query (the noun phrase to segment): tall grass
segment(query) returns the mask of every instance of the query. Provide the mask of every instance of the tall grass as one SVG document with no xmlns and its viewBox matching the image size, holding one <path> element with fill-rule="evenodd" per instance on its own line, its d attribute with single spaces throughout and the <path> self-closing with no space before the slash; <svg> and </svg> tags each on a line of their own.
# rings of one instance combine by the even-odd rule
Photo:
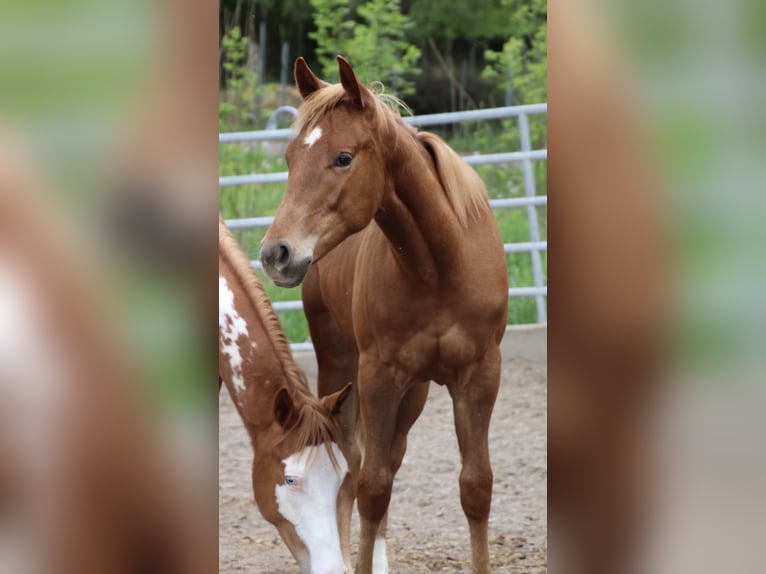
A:
<svg viewBox="0 0 766 574">
<path fill-rule="evenodd" d="M 518 129 L 514 120 L 501 122 L 463 125 L 437 132 L 461 155 L 512 151 L 520 149 Z M 225 219 L 270 215 L 274 215 L 287 184 L 269 184 L 221 188 L 220 207 Z M 258 144 L 227 144 L 219 146 L 219 175 L 236 175 L 285 171 L 286 165 L 283 156 Z M 508 198 L 525 196 L 522 164 L 476 165 L 477 171 L 485 183 L 490 198 Z M 494 210 L 504 243 L 525 242 L 530 240 L 527 209 Z M 510 287 L 523 287 L 533 285 L 531 253 L 506 254 Z M 533 297 L 515 298 L 509 299 L 508 320 L 509 324 L 525 324 L 537 322 L 535 301 Z M 301 311 L 280 313 L 280 319 L 288 339 L 294 343 L 308 340 L 307 322 Z M 234 230 L 234 235 L 251 260 L 257 258 L 261 241 L 266 229 Z M 286 289 L 275 286 L 263 273 L 257 272 L 273 302 L 300 299 L 300 288 Z M 535 149 L 545 145 L 545 116 L 530 116 L 530 126 Z M 537 195 L 547 195 L 546 162 L 533 162 Z M 547 238 L 547 209 L 536 208 L 542 241 Z M 547 252 L 542 252 L 543 271 L 547 270 Z"/>
</svg>

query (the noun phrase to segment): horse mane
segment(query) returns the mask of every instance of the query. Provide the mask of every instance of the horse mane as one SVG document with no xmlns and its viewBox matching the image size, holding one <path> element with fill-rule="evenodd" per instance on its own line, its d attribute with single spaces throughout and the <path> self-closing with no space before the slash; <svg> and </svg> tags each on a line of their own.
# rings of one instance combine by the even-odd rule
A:
<svg viewBox="0 0 766 574">
<path fill-rule="evenodd" d="M 337 463 L 330 444 L 334 441 L 338 430 L 333 420 L 323 412 L 323 405 L 310 391 L 305 373 L 296 364 L 281 326 L 270 300 L 247 257 L 223 221 L 219 213 L 219 254 L 228 264 L 234 277 L 246 294 L 269 338 L 273 352 L 283 372 L 287 390 L 291 395 L 296 411 L 294 419 L 289 429 L 298 450 L 314 445 L 325 444 L 333 464 Z"/>
<path fill-rule="evenodd" d="M 484 183 L 474 169 L 438 136 L 429 132 L 417 132 L 416 139 L 425 147 L 432 159 L 440 181 L 448 201 L 452 208 L 461 226 L 466 228 L 470 219 L 477 219 L 482 214 L 489 210 L 489 206 Z"/>
<path fill-rule="evenodd" d="M 383 138 L 394 137 L 396 129 L 403 129 L 425 148 L 433 162 L 435 170 L 449 204 L 461 227 L 466 228 L 471 218 L 476 218 L 489 210 L 486 191 L 483 182 L 474 169 L 467 163 L 438 136 L 429 132 L 420 132 L 402 121 L 399 109 L 412 113 L 404 102 L 391 94 L 383 93 L 381 84 L 377 82 L 378 89 L 366 91 L 372 96 L 365 101 L 373 103 L 373 130 Z M 313 128 L 320 119 L 346 98 L 345 90 L 341 84 L 331 84 L 315 91 L 306 98 L 301 106 L 293 127 L 295 134 L 300 133 L 305 129 Z"/>
</svg>

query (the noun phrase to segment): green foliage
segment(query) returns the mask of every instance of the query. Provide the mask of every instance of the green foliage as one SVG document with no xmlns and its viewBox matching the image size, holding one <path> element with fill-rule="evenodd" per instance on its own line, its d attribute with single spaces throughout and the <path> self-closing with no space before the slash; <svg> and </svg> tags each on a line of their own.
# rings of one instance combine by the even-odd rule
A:
<svg viewBox="0 0 766 574">
<path fill-rule="evenodd" d="M 221 41 L 221 45 L 226 86 L 219 96 L 219 131 L 230 131 L 240 129 L 252 122 L 253 112 L 253 104 L 258 87 L 257 74 L 250 69 L 248 59 L 248 38 L 242 35 L 239 27 L 235 26 L 224 35 Z"/>
<path fill-rule="evenodd" d="M 336 54 L 342 54 L 348 58 L 361 78 L 380 81 L 389 85 L 401 96 L 414 92 L 413 83 L 403 76 L 419 74 L 417 63 L 420 57 L 420 49 L 406 40 L 406 32 L 412 28 L 412 24 L 406 15 L 401 13 L 400 0 L 371 0 L 358 6 L 355 11 L 360 21 L 356 21 L 353 8 L 349 0 L 310 0 L 315 12 L 316 31 L 308 35 L 317 42 L 317 55 L 322 66 L 323 78 L 335 78 L 337 74 Z"/>
<path fill-rule="evenodd" d="M 507 8 L 509 38 L 499 52 L 489 50 L 485 51 L 485 58 L 489 63 L 484 72 L 485 77 L 498 79 L 502 88 L 511 88 L 515 104 L 529 104 L 547 101 L 547 6 L 545 0 L 502 0 L 502 4 Z"/>
<path fill-rule="evenodd" d="M 545 0 L 501 0 L 507 11 L 507 29 L 511 32 L 501 51 L 485 51 L 485 58 L 489 62 L 483 73 L 486 78 L 496 79 L 501 88 L 511 90 L 514 104 L 533 104 L 547 101 L 547 6 Z M 547 145 L 547 115 L 529 116 L 530 137 L 532 149 L 545 149 Z M 517 121 L 503 121 L 504 129 L 499 136 L 499 147 L 506 149 L 520 149 L 520 138 Z M 544 164 L 534 163 L 535 179 L 538 183 L 538 194 L 544 194 L 547 186 L 547 172 Z"/>
<path fill-rule="evenodd" d="M 450 40 L 460 38 L 472 40 L 502 37 L 508 33 L 506 18 L 507 7 L 497 0 L 474 0 L 470 2 L 463 0 L 413 0 L 408 16 L 415 24 L 411 33 L 413 37 L 421 41 L 431 37 L 435 39 L 444 38 Z"/>
</svg>

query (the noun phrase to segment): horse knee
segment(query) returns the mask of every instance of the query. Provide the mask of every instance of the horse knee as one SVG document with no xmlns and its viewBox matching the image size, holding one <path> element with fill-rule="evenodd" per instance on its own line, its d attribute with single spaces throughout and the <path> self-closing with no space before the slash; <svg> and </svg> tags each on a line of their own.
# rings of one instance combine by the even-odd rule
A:
<svg viewBox="0 0 766 574">
<path fill-rule="evenodd" d="M 393 476 L 388 469 L 380 469 L 380 471 L 363 468 L 360 474 L 358 485 L 357 500 L 358 508 L 360 515 L 369 520 L 373 521 L 377 521 L 381 520 L 389 505 L 393 482 Z"/>
<path fill-rule="evenodd" d="M 464 468 L 461 473 L 459 482 L 460 486 L 461 502 L 465 514 L 468 519 L 482 521 L 489 517 L 492 493 L 493 477 L 491 468 L 479 470 Z"/>
</svg>

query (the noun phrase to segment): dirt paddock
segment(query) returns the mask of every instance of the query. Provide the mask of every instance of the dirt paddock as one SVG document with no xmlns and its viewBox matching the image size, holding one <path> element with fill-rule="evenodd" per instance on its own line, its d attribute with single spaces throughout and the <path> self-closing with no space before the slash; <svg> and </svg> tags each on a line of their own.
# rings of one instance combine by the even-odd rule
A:
<svg viewBox="0 0 766 574">
<path fill-rule="evenodd" d="M 543 573 L 547 571 L 546 504 L 547 477 L 546 446 L 547 373 L 544 362 L 513 357 L 504 360 L 501 386 L 490 429 L 490 448 L 495 480 L 490 525 L 490 553 L 495 573 Z M 460 462 L 454 430 L 451 403 L 447 390 L 432 383 L 426 407 L 409 434 L 408 449 L 401 469 L 396 476 L 390 509 L 388 536 L 389 565 L 391 573 L 414 574 L 438 572 L 470 573 L 470 548 L 467 524 L 460 506 L 458 480 Z M 252 452 L 246 433 L 227 393 L 223 391 L 219 398 L 219 573 L 244 572 L 262 574 L 281 574 L 297 571 L 296 564 L 274 528 L 261 517 L 253 501 L 250 480 Z M 355 516 L 352 545 L 358 541 L 358 520 Z M 313 380 L 311 363 L 300 361 Z"/>
</svg>

